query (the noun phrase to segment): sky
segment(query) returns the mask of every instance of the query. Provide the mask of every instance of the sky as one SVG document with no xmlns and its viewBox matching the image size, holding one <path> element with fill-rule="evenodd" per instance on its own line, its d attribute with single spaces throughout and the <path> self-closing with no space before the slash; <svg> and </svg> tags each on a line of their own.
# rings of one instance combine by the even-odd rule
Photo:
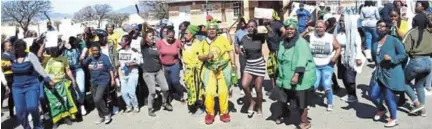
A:
<svg viewBox="0 0 432 129">
<path fill-rule="evenodd" d="M 53 9 L 52 11 L 58 13 L 63 13 L 72 14 L 76 12 L 82 8 L 86 6 L 98 4 L 106 4 L 110 5 L 113 9 L 114 10 L 120 9 L 131 5 L 134 5 L 139 0 L 51 0 L 51 2 Z"/>
</svg>

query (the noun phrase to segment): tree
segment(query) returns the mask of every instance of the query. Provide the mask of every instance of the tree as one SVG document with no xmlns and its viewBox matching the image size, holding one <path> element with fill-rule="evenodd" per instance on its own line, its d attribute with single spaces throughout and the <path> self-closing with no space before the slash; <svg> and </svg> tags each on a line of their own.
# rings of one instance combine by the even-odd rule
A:
<svg viewBox="0 0 432 129">
<path fill-rule="evenodd" d="M 118 26 L 121 26 L 123 23 L 124 22 L 128 20 L 129 19 L 129 15 L 125 13 L 112 13 L 108 15 L 107 18 L 108 21 Z"/>
<path fill-rule="evenodd" d="M 144 6 L 149 8 L 150 9 L 146 11 L 153 12 L 155 12 L 155 17 L 158 19 L 163 19 L 168 18 L 168 13 L 169 15 L 168 8 L 168 4 L 166 2 L 162 1 L 140 1 L 140 4 Z"/>
<path fill-rule="evenodd" d="M 107 14 L 112 11 L 112 7 L 110 5 L 106 4 L 98 4 L 94 6 L 94 9 L 96 13 L 96 17 L 97 19 L 95 20 L 98 20 L 98 26 L 100 29 L 100 25 L 103 19 L 104 21 L 105 17 L 106 19 L 108 15 Z"/>
<path fill-rule="evenodd" d="M 50 1 L 43 0 L 40 1 L 2 1 L 1 10 L 1 18 L 3 22 L 9 21 L 14 22 L 15 22 L 20 25 L 18 26 L 24 30 L 24 33 L 28 31 L 28 27 L 32 21 L 34 17 L 41 16 L 44 12 L 48 12 L 52 9 Z"/>
<path fill-rule="evenodd" d="M 83 8 L 78 11 L 79 12 L 74 13 L 73 20 L 75 22 L 89 21 L 96 20 L 96 11 L 92 8 L 94 7 L 88 6 L 87 6 Z"/>
</svg>

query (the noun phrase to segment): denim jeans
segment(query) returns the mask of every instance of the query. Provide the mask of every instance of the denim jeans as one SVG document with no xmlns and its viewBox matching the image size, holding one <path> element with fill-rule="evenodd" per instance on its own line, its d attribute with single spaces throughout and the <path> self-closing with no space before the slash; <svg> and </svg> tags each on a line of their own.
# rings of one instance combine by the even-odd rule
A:
<svg viewBox="0 0 432 129">
<path fill-rule="evenodd" d="M 139 108 L 136 94 L 136 89 L 138 82 L 138 78 L 139 74 L 137 69 L 136 72 L 132 72 L 127 76 L 122 77 L 120 81 L 121 81 L 121 89 L 122 97 L 125 102 L 127 107 Z"/>
<path fill-rule="evenodd" d="M 183 98 L 184 92 L 186 91 L 184 87 L 181 85 L 180 80 L 180 63 L 175 64 L 170 66 L 164 66 L 165 75 L 166 79 L 171 91 L 170 91 L 172 94 L 174 98 L 178 99 Z M 172 89 L 174 90 L 171 90 Z"/>
<path fill-rule="evenodd" d="M 432 63 L 431 63 L 431 66 L 430 73 L 427 75 L 425 88 L 431 89 L 432 87 Z M 432 57 L 431 59 L 430 57 L 431 61 L 432 62 Z"/>
<path fill-rule="evenodd" d="M 372 27 L 362 27 L 362 29 L 365 35 L 366 45 L 366 49 L 371 50 L 372 43 L 373 43 L 378 40 L 377 37 L 378 39 L 378 34 L 376 32 L 376 28 Z"/>
<path fill-rule="evenodd" d="M 85 95 L 86 90 L 85 89 L 85 74 L 83 69 L 81 68 L 77 68 L 79 69 L 75 69 L 74 72 L 76 82 L 78 87 L 81 92 L 81 95 L 83 96 L 76 96 L 79 97 L 85 97 L 86 93 Z M 81 98 L 77 98 L 78 100 Z M 81 104 L 83 104 L 82 102 Z"/>
<path fill-rule="evenodd" d="M 333 97 L 332 80 L 332 76 L 334 72 L 333 64 L 331 62 L 331 64 L 323 66 L 317 66 L 316 69 L 317 67 L 316 71 L 317 79 L 314 85 L 314 88 L 317 89 L 318 89 L 320 85 L 325 91 L 327 99 L 329 105 L 333 105 Z"/>
<path fill-rule="evenodd" d="M 424 88 L 426 83 L 427 77 L 427 76 L 430 72 L 431 66 L 431 62 L 430 57 L 419 57 L 415 58 L 411 58 L 408 64 L 405 68 L 405 76 L 407 83 L 406 88 L 406 92 L 413 102 L 414 101 L 418 100 L 423 106 L 425 103 L 425 93 Z M 415 80 L 415 84 L 413 86 L 411 83 L 412 80 Z M 414 87 L 417 92 L 417 95 L 415 94 L 414 89 Z"/>
<path fill-rule="evenodd" d="M 384 99 L 386 102 L 386 104 L 390 113 L 390 118 L 393 119 L 397 119 L 397 110 L 396 97 L 394 92 L 390 89 L 386 87 L 380 82 L 377 80 L 371 80 L 369 90 L 369 98 L 374 104 L 378 109 L 380 111 L 385 111 L 386 109 L 383 104 L 383 98 L 380 96 L 384 95 Z"/>
<path fill-rule="evenodd" d="M 16 112 L 18 120 L 23 127 L 25 129 L 31 129 L 30 125 L 29 124 L 28 115 L 31 114 L 33 119 L 33 128 L 36 129 L 42 129 L 41 121 L 40 117 L 39 108 L 40 84 L 41 83 L 33 83 L 28 85 L 17 87 L 19 86 L 12 87 L 12 94 L 13 96 L 16 109 Z"/>
</svg>

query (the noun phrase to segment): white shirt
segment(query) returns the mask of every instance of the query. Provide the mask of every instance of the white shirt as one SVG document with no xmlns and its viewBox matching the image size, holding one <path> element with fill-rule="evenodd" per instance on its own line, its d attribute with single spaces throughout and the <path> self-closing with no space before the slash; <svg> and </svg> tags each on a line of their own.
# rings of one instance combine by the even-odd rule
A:
<svg viewBox="0 0 432 129">
<path fill-rule="evenodd" d="M 124 77 L 126 71 L 123 70 L 123 67 L 125 67 L 126 63 L 131 63 L 133 62 L 138 64 L 138 65 L 142 63 L 142 58 L 141 53 L 134 49 L 134 50 L 131 48 L 127 49 L 120 49 L 118 53 L 119 59 L 118 59 L 119 61 L 121 73 L 123 76 Z M 128 67 L 129 74 L 133 73 L 134 74 L 138 74 L 138 70 L 137 68 L 138 66 L 134 67 Z"/>
<path fill-rule="evenodd" d="M 310 43 L 309 45 L 311 49 L 313 57 L 314 57 L 314 61 L 317 66 L 322 66 L 327 65 L 330 63 L 332 56 L 334 50 L 333 45 L 334 36 L 333 35 L 326 32 L 322 37 L 317 37 L 319 36 L 315 33 L 310 34 Z"/>
</svg>

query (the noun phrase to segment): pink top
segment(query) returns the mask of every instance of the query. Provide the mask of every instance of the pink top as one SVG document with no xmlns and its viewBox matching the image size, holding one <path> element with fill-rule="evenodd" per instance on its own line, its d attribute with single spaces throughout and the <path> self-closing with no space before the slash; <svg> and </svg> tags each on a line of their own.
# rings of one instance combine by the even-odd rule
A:
<svg viewBox="0 0 432 129">
<path fill-rule="evenodd" d="M 163 40 L 161 39 L 156 42 L 156 46 L 160 54 L 160 57 L 159 55 L 162 64 L 165 65 L 173 65 L 179 62 L 179 57 L 180 49 L 182 46 L 182 45 L 181 41 L 177 40 L 173 43 L 174 44 L 169 45 Z"/>
</svg>

